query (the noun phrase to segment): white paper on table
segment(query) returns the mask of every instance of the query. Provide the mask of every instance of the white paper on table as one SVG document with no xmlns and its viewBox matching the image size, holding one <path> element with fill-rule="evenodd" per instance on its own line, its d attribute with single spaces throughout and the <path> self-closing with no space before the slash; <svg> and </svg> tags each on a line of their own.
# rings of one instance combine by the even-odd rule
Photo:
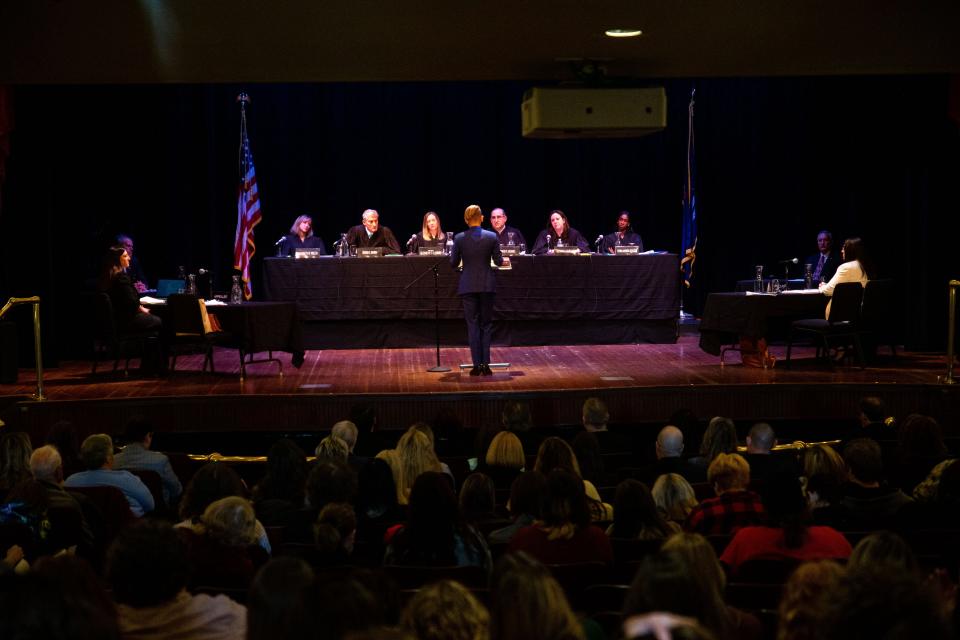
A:
<svg viewBox="0 0 960 640">
<path fill-rule="evenodd" d="M 142 296 L 139 301 L 143 304 L 162 305 L 166 303 L 166 299 L 158 298 L 151 296 Z"/>
<path fill-rule="evenodd" d="M 820 295 L 820 289 L 800 289 L 798 290 L 787 290 L 780 293 L 787 295 Z"/>
<path fill-rule="evenodd" d="M 204 300 L 204 304 L 207 306 L 226 306 L 227 303 L 221 300 L 211 299 L 209 300 Z"/>
</svg>

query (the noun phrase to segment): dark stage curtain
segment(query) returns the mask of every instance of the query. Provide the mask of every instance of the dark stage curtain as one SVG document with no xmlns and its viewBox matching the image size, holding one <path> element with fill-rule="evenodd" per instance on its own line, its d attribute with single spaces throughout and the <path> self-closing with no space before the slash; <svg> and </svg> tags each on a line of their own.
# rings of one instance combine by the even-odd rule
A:
<svg viewBox="0 0 960 640">
<path fill-rule="evenodd" d="M 906 342 L 912 348 L 943 347 L 946 319 L 946 279 L 960 276 L 952 243 L 958 229 L 955 195 L 960 167 L 960 135 L 949 115 L 948 76 L 665 80 L 669 109 L 667 131 L 634 140 L 527 140 L 520 137 L 520 104 L 523 91 L 537 82 L 280 85 L 13 86 L 16 108 L 0 223 L 0 295 L 43 295 L 46 346 L 65 354 L 79 340 L 76 295 L 95 272 L 97 252 L 119 230 L 134 236 L 140 261 L 152 281 L 175 274 L 178 266 L 213 269 L 220 290 L 228 289 L 235 226 L 239 113 L 234 97 L 243 89 L 253 97 L 248 120 L 264 219 L 256 231 L 258 252 L 253 271 L 298 214 L 309 213 L 328 247 L 371 206 L 402 241 L 417 230 L 426 209 L 439 212 L 445 230 L 460 230 L 465 205 L 502 206 L 531 242 L 554 207 L 566 211 L 572 225 L 591 239 L 613 230 L 618 211 L 628 209 L 647 248 L 679 251 L 687 95 L 696 84 L 699 241 L 693 291 L 686 298 L 687 311 L 697 313 L 707 292 L 733 290 L 737 280 L 752 277 L 753 265 L 813 254 L 818 229 L 831 228 L 838 245 L 845 236 L 862 236 L 884 274 L 905 281 Z"/>
</svg>

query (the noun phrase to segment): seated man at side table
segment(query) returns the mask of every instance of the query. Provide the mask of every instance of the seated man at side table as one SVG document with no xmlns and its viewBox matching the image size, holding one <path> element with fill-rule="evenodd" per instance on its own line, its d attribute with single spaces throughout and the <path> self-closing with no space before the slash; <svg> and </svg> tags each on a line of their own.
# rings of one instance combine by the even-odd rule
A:
<svg viewBox="0 0 960 640">
<path fill-rule="evenodd" d="M 401 254 L 401 248 L 392 231 L 387 227 L 379 226 L 379 215 L 377 211 L 372 209 L 366 209 L 362 215 L 362 224 L 353 227 L 348 231 L 346 240 L 349 247 L 383 247 L 386 254 Z"/>
<path fill-rule="evenodd" d="M 507 225 L 508 218 L 503 208 L 496 208 L 491 211 L 490 220 L 492 230 L 496 235 L 501 246 L 505 246 L 509 244 L 511 232 L 513 236 L 514 245 L 526 247 L 526 242 L 524 237 L 518 229 Z"/>
<path fill-rule="evenodd" d="M 116 243 L 124 248 L 130 260 L 129 266 L 124 270 L 131 282 L 138 292 L 142 293 L 150 288 L 147 283 L 147 278 L 139 261 L 134 252 L 134 242 L 130 236 L 124 233 L 116 235 Z"/>
<path fill-rule="evenodd" d="M 617 231 L 604 236 L 600 250 L 600 253 L 614 254 L 614 247 L 621 245 L 637 245 L 639 253 L 643 251 L 643 245 L 641 237 L 632 228 L 630 221 L 630 214 L 626 211 L 621 211 L 617 220 Z"/>
<path fill-rule="evenodd" d="M 818 253 L 807 258 L 804 264 L 810 264 L 812 267 L 813 281 L 815 287 L 818 282 L 829 282 L 836 271 L 840 263 L 840 259 L 836 252 L 832 252 L 832 232 L 825 230 L 821 230 L 817 237 Z"/>
<path fill-rule="evenodd" d="M 119 489 L 124 495 L 134 516 L 138 518 L 154 510 L 155 504 L 152 494 L 142 481 L 130 472 L 113 469 L 114 451 L 112 439 L 107 434 L 93 434 L 85 439 L 81 446 L 80 457 L 87 470 L 73 474 L 67 478 L 64 485 L 67 489 L 100 486 L 109 486 Z"/>
</svg>

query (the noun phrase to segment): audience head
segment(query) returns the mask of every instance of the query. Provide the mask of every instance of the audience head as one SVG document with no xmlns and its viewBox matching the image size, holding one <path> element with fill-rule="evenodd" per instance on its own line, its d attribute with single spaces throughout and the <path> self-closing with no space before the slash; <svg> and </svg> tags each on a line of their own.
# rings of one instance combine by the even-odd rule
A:
<svg viewBox="0 0 960 640">
<path fill-rule="evenodd" d="M 339 438 L 347 444 L 350 452 L 353 453 L 358 437 L 358 430 L 357 425 L 348 420 L 341 420 L 334 424 L 331 430 L 331 435 Z"/>
<path fill-rule="evenodd" d="M 353 552 L 356 537 L 357 521 L 354 509 L 349 503 L 329 503 L 321 509 L 314 524 L 314 538 L 318 549 L 325 554 L 332 555 L 341 549 L 348 555 Z"/>
<path fill-rule="evenodd" d="M 764 483 L 761 498 L 771 526 L 784 529 L 785 545 L 789 548 L 796 548 L 802 545 L 806 535 L 806 528 L 809 518 L 806 501 L 798 478 L 790 473 L 780 472 L 769 475 Z"/>
<path fill-rule="evenodd" d="M 772 427 L 766 423 L 756 423 L 751 428 L 749 434 L 746 439 L 747 452 L 753 454 L 769 454 L 777 442 L 775 433 Z"/>
<path fill-rule="evenodd" d="M 442 468 L 434 450 L 432 441 L 426 432 L 416 426 L 412 426 L 401 437 L 396 448 L 403 470 L 403 480 L 406 484 L 409 492 L 409 487 L 421 473 L 429 471 L 440 471 Z"/>
<path fill-rule="evenodd" d="M 819 618 L 822 612 L 824 597 L 834 589 L 844 574 L 844 568 L 832 559 L 803 562 L 792 574 L 784 585 L 778 609 L 778 640 L 814 640 L 819 637 Z"/>
<path fill-rule="evenodd" d="M 51 445 L 45 445 L 35 450 L 30 457 L 29 463 L 29 467 L 35 479 L 56 484 L 60 484 L 63 480 L 63 469 L 61 456 L 55 447 Z"/>
<path fill-rule="evenodd" d="M 843 458 L 831 446 L 824 444 L 819 444 L 808 447 L 803 453 L 803 475 L 809 478 L 819 475 L 827 475 L 835 477 L 842 482 L 846 477 L 846 468 Z"/>
<path fill-rule="evenodd" d="M 948 455 L 948 451 L 943 439 L 942 430 L 936 420 L 929 416 L 918 414 L 911 414 L 904 419 L 899 429 L 899 448 L 902 454 L 909 458 L 916 458 L 934 460 L 942 459 Z"/>
<path fill-rule="evenodd" d="M 583 481 L 576 475 L 562 468 L 556 468 L 547 474 L 547 491 L 542 520 L 545 526 L 565 532 L 569 529 L 571 535 L 575 529 L 589 525 L 591 518 L 589 506 L 585 493 Z"/>
<path fill-rule="evenodd" d="M 309 626 L 310 617 L 308 611 L 311 605 L 307 597 L 314 580 L 314 571 L 302 558 L 285 556 L 272 559 L 258 571 L 251 585 L 247 600 L 247 640 L 300 640 Z"/>
<path fill-rule="evenodd" d="M 304 494 L 308 468 L 305 454 L 296 443 L 289 439 L 283 438 L 274 443 L 267 452 L 267 468 L 265 477 L 259 486 L 262 491 L 267 484 L 267 495 L 257 495 L 260 497 L 285 499 L 295 502 L 302 502 Z"/>
<path fill-rule="evenodd" d="M 401 626 L 413 632 L 418 640 L 487 640 L 489 636 L 490 617 L 486 609 L 468 589 L 459 583 L 451 580 L 442 580 L 423 586 L 409 601 L 401 616 Z"/>
<path fill-rule="evenodd" d="M 849 473 L 849 478 L 852 482 L 865 486 L 878 486 L 883 476 L 882 452 L 878 443 L 870 438 L 857 438 L 848 443 L 844 448 L 843 456 Z"/>
<path fill-rule="evenodd" d="M 186 486 L 179 507 L 179 514 L 181 518 L 186 519 L 199 518 L 209 504 L 221 498 L 229 496 L 243 496 L 246 492 L 242 481 L 238 474 L 229 465 L 218 462 L 210 462 L 198 469 Z"/>
<path fill-rule="evenodd" d="M 244 547 L 253 544 L 257 541 L 256 520 L 253 507 L 247 499 L 236 496 L 231 496 L 214 501 L 204 511 L 202 518 L 204 530 L 210 537 L 228 546 Z"/>
<path fill-rule="evenodd" d="M 343 580 L 317 580 L 308 599 L 312 621 L 309 627 L 317 640 L 339 640 L 346 637 L 353 631 L 360 631 L 384 624 L 384 606 L 377 596 L 360 578 L 361 571 L 357 570 Z"/>
<path fill-rule="evenodd" d="M 361 466 L 358 475 L 358 487 L 356 505 L 358 514 L 362 517 L 375 518 L 393 512 L 398 504 L 397 490 L 392 471 L 389 464 L 381 458 L 374 458 Z"/>
<path fill-rule="evenodd" d="M 533 427 L 530 407 L 527 402 L 514 400 L 509 400 L 504 405 L 501 416 L 502 425 L 504 429 L 517 433 L 523 433 L 528 431 Z"/>
<path fill-rule="evenodd" d="M 408 500 L 408 496 L 403 471 L 403 466 L 399 455 L 395 449 L 387 449 L 379 452 L 374 458 L 384 461 L 390 468 L 393 478 L 397 496 L 397 501 L 401 504 L 407 504 Z"/>
<path fill-rule="evenodd" d="M 472 473 L 464 481 L 461 487 L 459 497 L 459 504 L 462 515 L 468 521 L 473 522 L 481 518 L 494 516 L 495 507 L 495 488 L 493 480 L 487 475 L 480 473 Z"/>
<path fill-rule="evenodd" d="M 151 519 L 141 519 L 121 531 L 111 546 L 107 555 L 106 576 L 116 602 L 136 608 L 152 607 L 169 602 L 186 587 L 190 571 L 186 548 L 181 538 L 169 523 Z"/>
<path fill-rule="evenodd" d="M 315 454 L 317 462 L 336 461 L 346 462 L 348 460 L 350 451 L 349 446 L 346 442 L 337 436 L 333 435 L 328 435 L 320 441 L 315 450 Z"/>
<path fill-rule="evenodd" d="M 30 477 L 30 460 L 32 452 L 32 447 L 28 434 L 24 432 L 5 432 L 0 437 L 0 488 L 7 489 L 11 488 L 20 482 Z"/>
<path fill-rule="evenodd" d="M 579 622 L 572 610 L 562 588 L 547 568 L 525 553 L 507 553 L 496 562 L 491 581 L 491 637 L 500 640 L 526 640 L 534 637 L 540 640 L 585 640 L 585 635 Z"/>
<path fill-rule="evenodd" d="M 675 522 L 683 522 L 694 506 L 698 503 L 693 488 L 683 476 L 675 473 L 659 475 L 651 491 L 654 500 L 664 517 Z"/>
<path fill-rule="evenodd" d="M 674 551 L 683 556 L 688 567 L 692 574 L 702 580 L 707 581 L 722 595 L 726 587 L 726 576 L 718 559 L 713 545 L 702 535 L 695 533 L 683 532 L 672 536 L 666 540 L 662 547 L 662 551 Z"/>
<path fill-rule="evenodd" d="M 873 423 L 883 423 L 887 417 L 885 404 L 881 398 L 874 396 L 868 396 L 861 398 L 859 404 L 860 411 L 859 420 L 862 427 Z"/>
<path fill-rule="evenodd" d="M 150 420 L 142 416 L 135 416 L 126 423 L 124 430 L 123 440 L 124 444 L 143 444 L 148 447 L 151 439 L 155 431 L 153 424 Z"/>
<path fill-rule="evenodd" d="M 477 226 L 481 224 L 483 217 L 481 208 L 477 205 L 470 205 L 465 209 L 464 216 L 464 220 L 468 226 Z"/>
<path fill-rule="evenodd" d="M 556 437 L 547 437 L 540 445 L 534 467 L 535 470 L 548 475 L 553 469 L 563 469 L 581 477 L 580 466 L 572 449 L 563 439 Z"/>
<path fill-rule="evenodd" d="M 738 442 L 736 430 L 734 423 L 731 419 L 719 416 L 711 419 L 701 442 L 700 453 L 708 462 L 713 460 L 719 453 L 736 453 Z"/>
<path fill-rule="evenodd" d="M 512 431 L 500 431 L 491 441 L 485 457 L 486 466 L 503 467 L 520 470 L 525 466 L 525 455 L 521 441 Z"/>
<path fill-rule="evenodd" d="M 736 453 L 719 453 L 708 466 L 707 478 L 718 495 L 730 491 L 741 491 L 746 490 L 750 482 L 750 466 L 744 457 Z"/>
<path fill-rule="evenodd" d="M 110 436 L 106 434 L 93 434 L 84 439 L 80 449 L 80 460 L 88 470 L 94 470 L 112 467 L 114 452 L 113 442 Z"/>
<path fill-rule="evenodd" d="M 584 403 L 582 409 L 582 423 L 587 431 L 606 431 L 610 415 L 607 406 L 601 399 L 594 397 L 590 397 Z"/>
<path fill-rule="evenodd" d="M 357 492 L 357 475 L 345 462 L 329 460 L 314 465 L 307 478 L 307 499 L 312 509 L 319 510 L 327 504 L 341 502 L 352 502 Z"/>
<path fill-rule="evenodd" d="M 647 538 L 666 538 L 669 532 L 665 521 L 659 511 L 650 491 L 644 483 L 633 479 L 628 479 L 619 483 L 616 490 L 613 514 L 612 537 L 633 539 L 643 535 Z"/>
<path fill-rule="evenodd" d="M 919 565 L 912 549 L 899 535 L 889 531 L 875 531 L 860 540 L 854 548 L 847 562 L 847 571 L 874 570 L 882 567 L 887 571 L 915 573 L 919 572 Z"/>
<path fill-rule="evenodd" d="M 454 533 L 462 528 L 462 519 L 452 482 L 447 475 L 441 472 L 425 472 L 416 479 L 410 494 L 408 522 L 403 531 L 403 542 L 414 556 L 428 556 L 436 559 L 453 557 Z"/>
<path fill-rule="evenodd" d="M 517 517 L 524 514 L 532 515 L 536 520 L 542 518 L 543 508 L 547 493 L 547 484 L 546 477 L 540 472 L 534 470 L 521 473 L 512 483 L 510 493 L 509 509 L 512 516 Z"/>
<path fill-rule="evenodd" d="M 656 454 L 658 459 L 681 457 L 684 448 L 683 434 L 680 429 L 672 425 L 668 425 L 661 429 L 656 440 Z"/>
</svg>

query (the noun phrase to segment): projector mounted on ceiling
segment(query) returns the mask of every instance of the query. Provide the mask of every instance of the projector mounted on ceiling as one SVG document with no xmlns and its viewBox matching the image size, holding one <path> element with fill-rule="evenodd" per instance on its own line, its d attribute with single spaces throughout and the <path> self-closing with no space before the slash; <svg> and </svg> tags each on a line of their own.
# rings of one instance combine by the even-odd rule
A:
<svg viewBox="0 0 960 640">
<path fill-rule="evenodd" d="M 650 88 L 608 89 L 578 88 L 532 88 L 525 93 L 521 108 L 522 116 L 522 136 L 530 138 L 620 138 L 639 137 L 663 130 L 666 126 L 666 96 L 663 87 Z"/>
</svg>

